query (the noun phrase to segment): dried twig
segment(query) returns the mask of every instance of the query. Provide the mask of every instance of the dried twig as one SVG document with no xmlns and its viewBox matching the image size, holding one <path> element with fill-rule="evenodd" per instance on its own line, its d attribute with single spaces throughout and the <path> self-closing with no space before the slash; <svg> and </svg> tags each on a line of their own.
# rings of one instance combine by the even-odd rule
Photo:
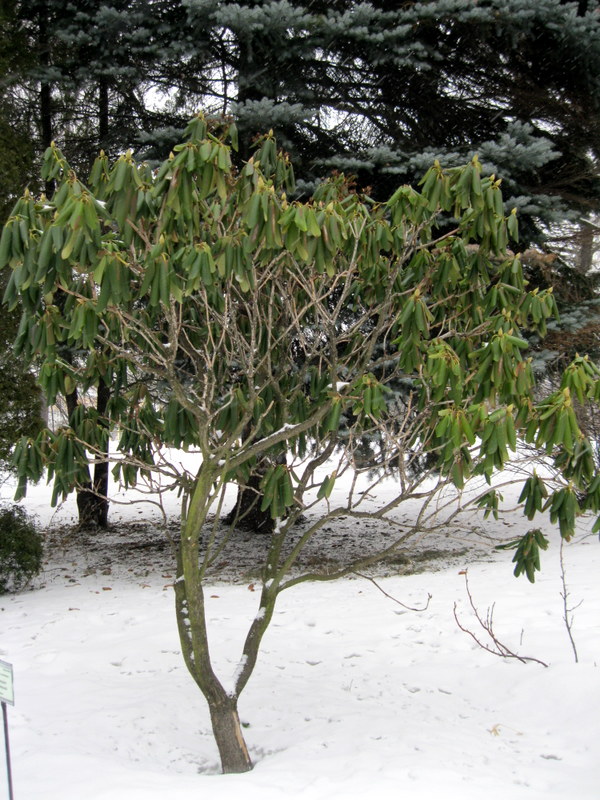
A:
<svg viewBox="0 0 600 800">
<path fill-rule="evenodd" d="M 375 579 L 370 576 L 355 571 L 354 574 L 369 581 L 386 597 L 409 611 L 418 612 L 426 611 L 429 606 L 432 596 L 429 592 L 428 595 L 426 604 L 421 608 L 412 607 L 403 603 L 388 593 L 379 585 Z"/>
<path fill-rule="evenodd" d="M 561 536 L 560 547 L 560 563 L 562 590 L 561 595 L 563 602 L 563 617 L 571 645 L 574 655 L 575 662 L 578 663 L 578 654 L 572 631 L 573 623 L 573 611 L 580 607 L 583 601 L 581 601 L 575 606 L 569 608 L 568 603 L 569 594 L 566 579 L 566 574 L 563 554 L 564 540 Z"/>
<path fill-rule="evenodd" d="M 490 638 L 492 643 L 487 644 L 479 639 L 471 630 L 467 628 L 460 622 L 457 612 L 457 602 L 454 603 L 454 616 L 457 624 L 461 631 L 469 635 L 477 644 L 481 648 L 493 654 L 503 658 L 514 658 L 523 663 L 530 662 L 534 662 L 548 668 L 548 664 L 536 658 L 518 655 L 498 639 L 493 629 L 493 620 L 494 604 L 488 609 L 485 621 L 476 607 L 469 587 L 467 571 L 464 571 L 466 589 L 469 602 L 476 619 L 480 626 Z"/>
</svg>

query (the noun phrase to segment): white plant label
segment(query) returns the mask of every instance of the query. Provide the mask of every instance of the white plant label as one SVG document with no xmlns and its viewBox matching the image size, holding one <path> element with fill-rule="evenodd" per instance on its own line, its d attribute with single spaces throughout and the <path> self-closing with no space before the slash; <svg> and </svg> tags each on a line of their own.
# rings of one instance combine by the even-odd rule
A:
<svg viewBox="0 0 600 800">
<path fill-rule="evenodd" d="M 13 668 L 11 664 L 0 660 L 0 701 L 14 705 L 14 695 L 13 672 Z"/>
</svg>

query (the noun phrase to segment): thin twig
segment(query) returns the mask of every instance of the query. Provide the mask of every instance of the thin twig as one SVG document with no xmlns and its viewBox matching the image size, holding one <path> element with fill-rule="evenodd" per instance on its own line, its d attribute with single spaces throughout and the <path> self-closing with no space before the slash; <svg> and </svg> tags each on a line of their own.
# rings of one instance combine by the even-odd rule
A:
<svg viewBox="0 0 600 800">
<path fill-rule="evenodd" d="M 566 579 L 566 573 L 563 554 L 563 549 L 565 540 L 561 537 L 559 554 L 562 589 L 561 596 L 563 600 L 563 617 L 571 645 L 574 655 L 575 662 L 579 663 L 578 653 L 572 632 L 573 622 L 573 616 L 572 612 L 581 606 L 582 601 L 572 608 L 568 608 L 568 600 L 569 594 Z"/>
<path fill-rule="evenodd" d="M 409 611 L 418 612 L 422 612 L 427 610 L 433 595 L 428 593 L 427 601 L 424 607 L 420 608 L 412 607 L 403 603 L 385 591 L 374 578 L 356 571 L 352 574 L 356 574 L 357 576 L 369 581 L 386 597 Z"/>
<path fill-rule="evenodd" d="M 464 573 L 466 590 L 470 605 L 477 620 L 481 628 L 485 631 L 492 641 L 493 645 L 489 645 L 479 639 L 471 630 L 467 628 L 460 622 L 457 612 L 457 604 L 455 601 L 453 611 L 456 622 L 460 630 L 467 634 L 476 642 L 479 647 L 488 652 L 503 658 L 513 658 L 519 660 L 521 663 L 534 662 L 548 668 L 548 664 L 536 658 L 518 655 L 498 639 L 493 629 L 493 618 L 494 604 L 488 610 L 485 622 L 480 615 L 476 607 L 469 587 L 467 571 L 465 569 Z"/>
</svg>

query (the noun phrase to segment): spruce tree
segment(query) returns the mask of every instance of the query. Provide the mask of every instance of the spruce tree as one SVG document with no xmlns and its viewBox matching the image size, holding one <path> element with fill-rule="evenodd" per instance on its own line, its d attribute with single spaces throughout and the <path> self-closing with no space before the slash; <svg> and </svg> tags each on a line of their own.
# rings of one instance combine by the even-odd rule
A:
<svg viewBox="0 0 600 800">
<path fill-rule="evenodd" d="M 600 187 L 595 166 L 600 138 L 600 24 L 598 1 L 568 2 L 557 0 L 427 0 L 423 2 L 288 0 L 224 0 L 173 0 L 170 13 L 185 11 L 177 35 L 184 58 L 156 59 L 154 80 L 172 88 L 175 129 L 177 113 L 202 108 L 213 114 L 234 114 L 240 128 L 242 160 L 249 156 L 252 137 L 273 128 L 281 145 L 291 154 L 300 190 L 309 191 L 333 170 L 355 173 L 360 187 L 370 187 L 376 199 L 403 182 L 414 183 L 435 157 L 451 167 L 478 153 L 486 171 L 503 176 L 506 209 L 518 207 L 524 244 L 541 241 L 548 225 L 589 216 L 600 204 Z"/>
<path fill-rule="evenodd" d="M 47 145 L 51 129 L 75 165 L 79 149 L 89 161 L 101 145 L 116 153 L 131 146 L 142 157 L 166 157 L 190 114 L 201 108 L 212 115 L 234 115 L 238 123 L 242 163 L 251 153 L 251 139 L 272 128 L 292 158 L 300 187 L 309 190 L 334 169 L 355 173 L 361 187 L 371 187 L 374 197 L 384 196 L 401 182 L 414 183 L 435 157 L 451 167 L 478 153 L 485 170 L 503 176 L 506 208 L 519 208 L 523 241 L 539 241 L 546 225 L 589 216 L 600 204 L 600 190 L 595 168 L 600 138 L 600 8 L 598 0 L 567 2 L 559 0 L 429 0 L 422 2 L 291 0 L 112 0 L 99 6 L 89 0 L 35 0 L 13 4 L 39 61 L 29 78 L 38 81 L 47 102 L 41 112 L 42 141 Z"/>
<path fill-rule="evenodd" d="M 597 2 L 567 3 L 556 0 L 485 0 L 475 3 L 462 0 L 432 0 L 416 3 L 392 3 L 375 0 L 368 4 L 348 4 L 349 9 L 328 15 L 338 96 L 337 109 L 346 115 L 346 149 L 327 164 L 356 171 L 362 183 L 374 183 L 376 194 L 415 177 L 434 157 L 451 166 L 478 152 L 486 170 L 502 176 L 506 207 L 515 206 L 520 210 L 522 236 L 536 238 L 542 225 L 585 213 L 599 205 L 600 191 L 595 164 L 600 140 L 600 28 Z"/>
</svg>

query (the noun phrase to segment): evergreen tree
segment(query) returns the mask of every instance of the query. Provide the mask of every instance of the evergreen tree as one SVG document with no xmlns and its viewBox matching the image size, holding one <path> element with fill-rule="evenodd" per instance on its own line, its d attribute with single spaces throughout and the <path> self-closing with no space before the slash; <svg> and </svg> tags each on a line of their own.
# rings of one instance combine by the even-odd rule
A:
<svg viewBox="0 0 600 800">
<path fill-rule="evenodd" d="M 600 190 L 594 158 L 600 145 L 600 23 L 598 3 L 567 3 L 556 0 L 483 0 L 475 3 L 462 0 L 432 0 L 416 3 L 392 3 L 375 0 L 368 4 L 351 4 L 347 10 L 329 15 L 337 91 L 337 109 L 346 115 L 347 146 L 343 157 L 329 159 L 329 165 L 356 171 L 363 183 L 374 183 L 376 193 L 413 179 L 434 157 L 451 166 L 478 152 L 486 170 L 502 176 L 507 207 L 518 207 L 525 237 L 537 237 L 541 225 L 588 212 L 600 202 Z"/>
<path fill-rule="evenodd" d="M 166 0 L 114 0 L 101 4 L 88 0 L 15 0 L 11 5 L 9 39 L 15 39 L 32 55 L 27 65 L 14 66 L 5 72 L 4 83 L 18 87 L 15 103 L 27 111 L 35 126 L 35 138 L 39 158 L 54 138 L 61 141 L 74 166 L 86 172 L 101 149 L 117 154 L 139 144 L 149 132 L 179 120 L 161 100 L 160 91 L 170 92 L 171 87 L 165 85 L 163 71 L 159 66 L 185 61 L 185 54 L 177 29 L 182 28 L 185 12 L 181 2 Z"/>
<path fill-rule="evenodd" d="M 589 216 L 600 205 L 600 188 L 595 161 L 600 141 L 600 22 L 598 2 L 562 2 L 558 0 L 429 0 L 425 2 L 353 1 L 246 0 L 239 2 L 204 0 L 173 1 L 171 11 L 184 9 L 185 17 L 177 34 L 186 58 L 156 59 L 154 79 L 173 89 L 175 119 L 178 111 L 195 111 L 199 106 L 213 114 L 233 114 L 239 124 L 242 161 L 249 155 L 252 137 L 272 127 L 283 147 L 292 155 L 299 186 L 309 191 L 333 169 L 355 173 L 361 187 L 370 187 L 375 197 L 384 196 L 401 182 L 414 183 L 435 157 L 448 166 L 460 163 L 478 153 L 486 171 L 503 176 L 506 208 L 519 208 L 524 244 L 541 241 L 547 225 Z"/>
<path fill-rule="evenodd" d="M 384 196 L 401 182 L 414 183 L 435 157 L 450 166 L 478 154 L 486 169 L 503 177 L 506 208 L 518 207 L 525 242 L 539 240 L 546 225 L 591 214 L 600 205 L 600 191 L 595 163 L 600 145 L 600 6 L 598 1 L 522 0 L 426 0 L 422 2 L 291 0 L 112 0 L 99 6 L 90 0 L 25 0 L 12 4 L 39 62 L 28 76 L 41 87 L 41 141 L 45 147 L 54 135 L 76 166 L 91 160 L 101 146 L 114 152 L 132 147 L 143 157 L 166 157 L 190 114 L 201 108 L 213 115 L 234 115 L 238 123 L 242 163 L 250 154 L 251 139 L 271 127 L 293 159 L 299 186 L 309 189 L 334 169 L 356 173 L 360 186 L 370 186 L 375 197 Z"/>
</svg>

